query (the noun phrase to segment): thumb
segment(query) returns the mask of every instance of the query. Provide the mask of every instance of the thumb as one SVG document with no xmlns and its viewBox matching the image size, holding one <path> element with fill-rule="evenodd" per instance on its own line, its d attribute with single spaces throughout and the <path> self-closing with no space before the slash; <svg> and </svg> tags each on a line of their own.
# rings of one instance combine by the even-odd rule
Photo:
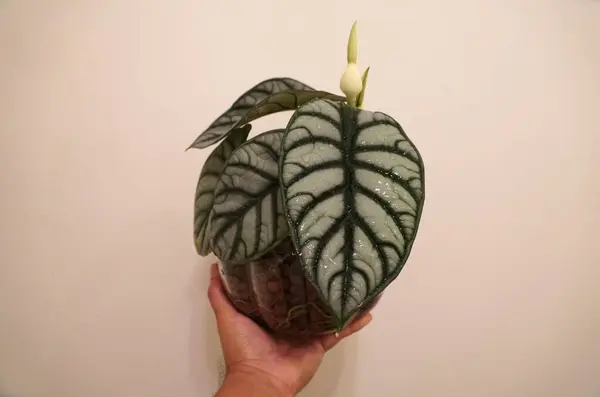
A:
<svg viewBox="0 0 600 397">
<path fill-rule="evenodd" d="M 215 262 L 211 268 L 210 282 L 208 290 L 208 298 L 212 308 L 218 320 L 225 318 L 230 317 L 235 311 L 229 300 L 225 294 L 219 273 L 218 266 Z"/>
</svg>

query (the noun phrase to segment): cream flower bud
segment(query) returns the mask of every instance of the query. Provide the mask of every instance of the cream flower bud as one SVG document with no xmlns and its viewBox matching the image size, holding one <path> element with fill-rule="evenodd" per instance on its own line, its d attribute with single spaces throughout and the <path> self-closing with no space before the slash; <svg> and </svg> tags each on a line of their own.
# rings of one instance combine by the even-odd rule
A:
<svg viewBox="0 0 600 397">
<path fill-rule="evenodd" d="M 346 95 L 347 101 L 350 106 L 356 106 L 357 101 L 358 97 L 362 90 L 363 86 L 361 74 L 356 64 L 350 63 L 347 67 L 341 78 L 340 83 L 340 87 L 341 91 Z"/>
</svg>

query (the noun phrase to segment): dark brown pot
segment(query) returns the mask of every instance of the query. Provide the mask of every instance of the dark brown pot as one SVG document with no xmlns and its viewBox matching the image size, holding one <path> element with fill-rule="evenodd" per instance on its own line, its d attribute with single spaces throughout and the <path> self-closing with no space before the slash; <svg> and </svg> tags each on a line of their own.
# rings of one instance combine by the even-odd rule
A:
<svg viewBox="0 0 600 397">
<path fill-rule="evenodd" d="M 229 298 L 237 309 L 277 336 L 289 339 L 301 339 L 336 332 L 336 328 L 329 310 L 319 297 L 318 292 L 306 277 L 303 271 L 289 239 L 288 239 L 260 259 L 248 263 L 232 265 L 219 264 L 222 280 Z M 380 295 L 364 306 L 358 315 L 368 312 L 376 305 Z"/>
</svg>

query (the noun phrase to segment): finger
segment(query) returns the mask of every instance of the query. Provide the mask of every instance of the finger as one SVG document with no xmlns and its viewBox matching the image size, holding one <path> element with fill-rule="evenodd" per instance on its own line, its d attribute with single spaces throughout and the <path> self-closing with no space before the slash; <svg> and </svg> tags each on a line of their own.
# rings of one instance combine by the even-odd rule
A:
<svg viewBox="0 0 600 397">
<path fill-rule="evenodd" d="M 208 298 L 212 308 L 217 318 L 220 318 L 231 315 L 236 312 L 225 294 L 219 273 L 217 264 L 212 264 L 211 271 L 210 284 L 208 290 Z"/>
<path fill-rule="evenodd" d="M 355 333 L 362 329 L 372 321 L 372 313 L 366 313 L 354 321 L 343 330 L 339 335 L 331 334 L 324 336 L 321 342 L 323 347 L 324 351 L 330 350 L 342 340 Z"/>
<path fill-rule="evenodd" d="M 331 349 L 341 341 L 351 335 L 361 330 L 372 321 L 372 313 L 366 313 L 354 321 L 343 330 L 339 335 L 331 334 L 327 335 L 322 342 L 325 352 Z"/>
<path fill-rule="evenodd" d="M 218 264 L 217 263 L 213 263 L 211 266 L 210 271 L 210 277 L 211 281 L 215 278 L 219 276 Z"/>
</svg>

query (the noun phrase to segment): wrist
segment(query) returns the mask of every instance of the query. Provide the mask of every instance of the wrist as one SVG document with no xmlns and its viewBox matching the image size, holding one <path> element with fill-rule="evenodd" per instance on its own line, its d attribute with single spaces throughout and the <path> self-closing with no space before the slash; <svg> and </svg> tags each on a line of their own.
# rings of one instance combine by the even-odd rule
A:
<svg viewBox="0 0 600 397">
<path fill-rule="evenodd" d="M 260 370 L 241 368 L 236 368 L 235 370 L 228 372 L 221 387 L 215 397 L 220 397 L 237 396 L 242 395 L 246 397 L 294 397 L 293 393 L 282 383 L 273 378 L 272 376 Z"/>
</svg>

